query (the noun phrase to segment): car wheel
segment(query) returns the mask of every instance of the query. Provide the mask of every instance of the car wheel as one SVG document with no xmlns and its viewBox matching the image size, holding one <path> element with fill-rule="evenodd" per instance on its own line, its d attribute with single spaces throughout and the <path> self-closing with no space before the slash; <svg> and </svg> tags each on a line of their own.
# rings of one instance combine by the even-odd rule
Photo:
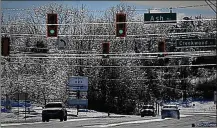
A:
<svg viewBox="0 0 217 128">
<path fill-rule="evenodd" d="M 180 115 L 178 115 L 177 119 L 180 119 Z"/>
<path fill-rule="evenodd" d="M 67 121 L 67 114 L 64 118 L 64 121 Z"/>
<path fill-rule="evenodd" d="M 49 118 L 47 118 L 46 121 L 49 122 Z"/>
<path fill-rule="evenodd" d="M 141 115 L 141 117 L 144 117 L 144 115 Z"/>
<path fill-rule="evenodd" d="M 165 119 L 165 117 L 163 116 L 161 116 L 161 119 Z"/>
<path fill-rule="evenodd" d="M 42 117 L 42 122 L 45 122 L 46 121 L 45 118 Z"/>
<path fill-rule="evenodd" d="M 60 119 L 61 123 L 63 121 L 63 117 L 61 117 Z"/>
</svg>

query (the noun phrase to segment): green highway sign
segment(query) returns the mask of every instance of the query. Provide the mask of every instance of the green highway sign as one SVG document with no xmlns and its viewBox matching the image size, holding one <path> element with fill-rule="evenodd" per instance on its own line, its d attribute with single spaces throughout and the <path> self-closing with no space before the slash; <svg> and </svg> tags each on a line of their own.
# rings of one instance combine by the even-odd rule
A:
<svg viewBox="0 0 217 128">
<path fill-rule="evenodd" d="M 180 40 L 176 40 L 176 47 L 187 47 L 185 46 L 189 47 L 193 47 L 204 46 L 216 46 L 216 40 L 214 39 L 178 39 Z"/>
<path fill-rule="evenodd" d="M 144 15 L 144 19 L 145 23 L 147 21 L 150 23 L 174 23 L 178 22 L 175 20 L 177 20 L 176 13 L 145 13 Z M 160 21 L 161 22 L 156 22 L 156 21 Z M 154 22 L 151 22 L 152 21 Z M 166 22 L 163 22 L 164 21 Z"/>
</svg>

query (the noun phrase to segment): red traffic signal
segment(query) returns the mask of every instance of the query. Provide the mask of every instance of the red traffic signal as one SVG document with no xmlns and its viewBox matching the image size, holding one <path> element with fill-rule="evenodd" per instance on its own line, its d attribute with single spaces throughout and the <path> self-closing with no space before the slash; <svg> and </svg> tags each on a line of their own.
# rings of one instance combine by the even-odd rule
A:
<svg viewBox="0 0 217 128">
<path fill-rule="evenodd" d="M 104 54 L 109 54 L 109 48 L 110 44 L 108 43 L 103 43 L 102 45 L 103 49 L 102 47 L 103 53 Z"/>
<path fill-rule="evenodd" d="M 116 16 L 116 37 L 126 37 L 126 23 L 118 23 L 121 22 L 126 22 L 126 14 L 124 13 L 117 13 Z"/>
<path fill-rule="evenodd" d="M 8 37 L 2 37 L 1 40 L 1 55 L 4 56 L 9 56 L 10 48 L 10 38 Z"/>
<path fill-rule="evenodd" d="M 58 33 L 58 25 L 47 25 L 47 37 L 57 37 Z M 57 14 L 47 14 L 47 24 L 57 24 L 58 23 L 57 20 Z"/>
<path fill-rule="evenodd" d="M 164 41 L 160 41 L 159 43 L 158 41 L 158 52 L 161 52 L 164 54 L 159 54 L 159 56 L 165 56 L 165 53 L 162 52 L 167 52 L 166 51 L 165 48 L 165 42 Z"/>
</svg>

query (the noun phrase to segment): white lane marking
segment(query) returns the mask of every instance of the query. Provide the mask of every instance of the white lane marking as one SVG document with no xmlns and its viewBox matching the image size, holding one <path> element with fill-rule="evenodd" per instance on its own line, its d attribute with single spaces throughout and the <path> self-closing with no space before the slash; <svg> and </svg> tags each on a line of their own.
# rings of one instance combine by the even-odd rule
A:
<svg viewBox="0 0 217 128">
<path fill-rule="evenodd" d="M 213 113 L 204 113 L 194 112 L 196 113 L 191 113 L 189 114 L 198 115 L 213 115 Z"/>
<path fill-rule="evenodd" d="M 23 124 L 19 124 L 13 123 L 15 124 L 1 124 L 1 127 L 6 126 L 16 126 L 21 125 Z"/>
<path fill-rule="evenodd" d="M 194 115 L 180 115 L 180 117 L 187 117 L 192 116 Z"/>
<path fill-rule="evenodd" d="M 128 122 L 116 123 L 103 125 L 99 125 L 87 126 L 83 126 L 86 127 L 109 127 L 122 125 L 127 124 L 136 124 L 140 123 L 153 122 L 167 120 L 165 119 L 155 119 L 151 120 L 144 120 L 134 121 Z"/>
<path fill-rule="evenodd" d="M 37 122 L 33 123 L 11 123 L 5 124 L 1 124 L 1 126 L 17 126 L 27 124 L 36 124 L 45 123 L 43 122 Z"/>
<path fill-rule="evenodd" d="M 216 116 L 208 116 L 211 117 L 216 118 Z"/>
<path fill-rule="evenodd" d="M 24 125 L 35 124 L 48 123 L 46 122 L 36 122 L 32 123 L 11 123 L 5 124 L 1 124 L 1 126 L 15 126 Z M 85 118 L 83 119 L 68 119 L 67 121 L 71 122 L 75 121 L 73 122 L 78 121 L 91 120 L 97 119 L 95 118 Z M 60 123 L 62 123 L 61 121 Z"/>
<path fill-rule="evenodd" d="M 103 125 L 99 125 L 85 126 L 83 127 L 110 127 L 122 125 L 129 124 L 135 124 L 144 123 L 151 122 L 162 121 L 170 119 L 173 119 L 171 118 L 167 118 L 163 119 L 158 119 L 146 120 L 132 121 L 128 122 L 116 123 Z M 192 116 L 194 115 L 180 115 L 180 117 L 187 117 Z"/>
</svg>

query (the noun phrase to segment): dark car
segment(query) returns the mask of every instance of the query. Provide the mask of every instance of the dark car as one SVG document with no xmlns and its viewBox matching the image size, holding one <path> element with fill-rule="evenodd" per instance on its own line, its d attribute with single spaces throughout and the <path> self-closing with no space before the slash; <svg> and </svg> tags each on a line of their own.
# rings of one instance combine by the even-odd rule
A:
<svg viewBox="0 0 217 128">
<path fill-rule="evenodd" d="M 156 116 L 156 112 L 154 106 L 152 105 L 144 105 L 141 110 L 141 117 L 148 116 Z"/>
<path fill-rule="evenodd" d="M 177 109 L 179 108 L 175 105 L 165 105 L 162 107 L 161 114 L 162 119 L 167 118 L 165 117 L 170 117 L 180 119 L 180 114 L 179 110 L 181 109 Z"/>
<path fill-rule="evenodd" d="M 67 111 L 64 104 L 61 102 L 52 102 L 47 104 L 46 104 L 42 112 L 42 121 L 45 122 L 45 121 L 49 122 L 49 119 L 60 119 L 60 121 L 64 121 L 62 120 L 66 121 L 67 119 Z"/>
</svg>

